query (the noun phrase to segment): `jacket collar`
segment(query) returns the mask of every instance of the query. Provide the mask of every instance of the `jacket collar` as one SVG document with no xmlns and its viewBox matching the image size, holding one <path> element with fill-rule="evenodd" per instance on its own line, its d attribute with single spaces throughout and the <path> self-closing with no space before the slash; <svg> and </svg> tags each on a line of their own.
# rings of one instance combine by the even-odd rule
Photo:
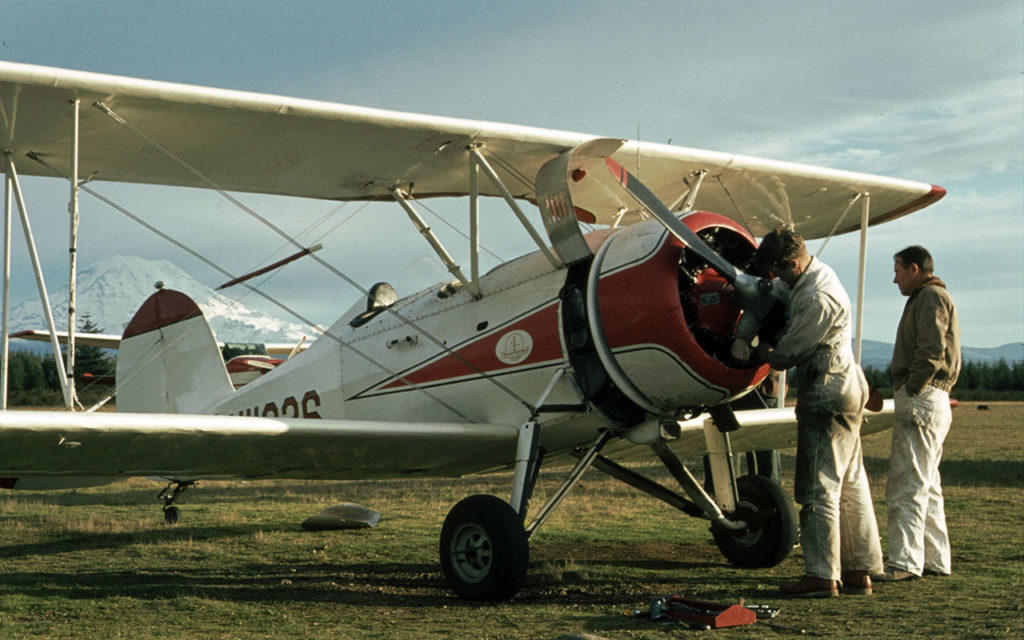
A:
<svg viewBox="0 0 1024 640">
<path fill-rule="evenodd" d="M 943 281 L 936 276 L 932 275 L 918 286 L 909 296 L 908 301 L 914 298 L 925 288 L 929 286 L 936 286 L 946 288 L 946 286 Z"/>
</svg>

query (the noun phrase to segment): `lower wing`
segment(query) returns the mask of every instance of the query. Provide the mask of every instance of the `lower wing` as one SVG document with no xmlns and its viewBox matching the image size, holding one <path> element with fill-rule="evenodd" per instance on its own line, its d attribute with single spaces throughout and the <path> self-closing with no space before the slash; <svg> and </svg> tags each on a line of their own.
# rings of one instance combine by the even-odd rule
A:
<svg viewBox="0 0 1024 640">
<path fill-rule="evenodd" d="M 416 476 L 456 476 L 509 467 L 514 463 L 518 428 L 511 425 L 471 423 L 403 423 L 345 420 L 317 420 L 151 413 L 89 413 L 5 411 L 0 412 L 0 480 L 11 486 L 13 478 L 111 478 L 134 476 L 153 476 L 171 479 L 225 478 L 279 478 L 346 479 Z M 790 448 L 796 445 L 796 420 L 792 407 L 735 412 L 740 428 L 730 434 L 733 452 Z M 707 416 L 679 422 L 679 436 L 669 444 L 681 456 L 695 456 L 707 453 L 704 434 Z M 617 438 L 604 449 L 605 455 L 621 461 L 652 460 L 651 448 Z M 889 399 L 880 413 L 867 414 L 861 431 L 866 434 L 890 428 L 893 406 Z"/>
</svg>

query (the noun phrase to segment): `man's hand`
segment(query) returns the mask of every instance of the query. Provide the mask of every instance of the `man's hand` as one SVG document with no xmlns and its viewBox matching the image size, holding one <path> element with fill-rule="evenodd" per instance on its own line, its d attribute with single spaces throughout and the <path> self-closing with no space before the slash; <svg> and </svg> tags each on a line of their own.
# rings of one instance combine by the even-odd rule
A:
<svg viewBox="0 0 1024 640">
<path fill-rule="evenodd" d="M 739 362 L 748 362 L 751 356 L 751 350 L 749 342 L 741 339 L 735 339 L 732 344 L 730 350 L 730 354 L 732 358 Z"/>
</svg>

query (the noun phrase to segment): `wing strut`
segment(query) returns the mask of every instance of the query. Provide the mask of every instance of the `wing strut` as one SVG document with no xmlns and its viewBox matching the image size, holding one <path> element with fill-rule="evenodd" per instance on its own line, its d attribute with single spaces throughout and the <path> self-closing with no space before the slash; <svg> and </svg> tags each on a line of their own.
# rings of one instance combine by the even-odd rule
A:
<svg viewBox="0 0 1024 640">
<path fill-rule="evenodd" d="M 392 192 L 394 198 L 402 207 L 419 232 L 423 235 L 450 273 L 456 277 L 475 299 L 480 299 L 479 284 L 475 278 L 471 281 L 466 277 L 428 225 L 412 206 L 409 200 L 409 196 L 396 186 Z"/>
<path fill-rule="evenodd" d="M 9 300 L 10 278 L 10 240 L 12 209 L 12 200 L 13 189 L 11 172 L 6 170 L 5 175 L 4 239 L 3 270 L 2 314 L 2 337 L 0 337 L 0 381 L 0 410 L 7 410 L 8 377 L 9 367 Z M 9 158 L 5 157 L 5 165 L 9 162 Z"/>
<path fill-rule="evenodd" d="M 500 192 L 521 223 L 528 232 L 550 263 L 557 269 L 563 266 L 562 262 L 549 249 L 546 242 L 529 221 L 508 189 L 481 153 L 478 145 L 473 145 L 468 148 L 477 165 L 483 168 L 493 184 Z"/>
<path fill-rule="evenodd" d="M 7 182 L 8 188 L 12 191 L 18 206 L 22 226 L 36 279 L 42 305 L 50 334 L 50 340 L 54 355 L 59 380 L 66 405 L 71 409 L 73 400 L 61 353 L 56 334 L 56 330 L 44 280 L 21 188 L 14 162 L 9 153 L 5 153 Z M 7 306 L 5 303 L 4 312 L 6 321 Z"/>
<path fill-rule="evenodd" d="M 80 100 L 76 97 L 72 102 L 71 168 L 69 206 L 69 265 L 68 302 L 68 341 L 66 353 L 66 377 L 69 391 L 66 398 L 68 411 L 73 411 L 76 394 L 74 378 L 75 366 L 75 331 L 77 290 L 76 285 L 77 263 L 77 241 L 79 222 L 79 186 L 78 182 L 79 160 Z"/>
<path fill-rule="evenodd" d="M 858 281 L 857 302 L 857 315 L 855 327 L 855 359 L 857 363 L 861 364 L 862 336 L 862 330 L 864 310 L 865 276 L 867 239 L 867 231 L 869 222 L 870 204 L 870 193 L 864 193 L 861 219 Z"/>
</svg>

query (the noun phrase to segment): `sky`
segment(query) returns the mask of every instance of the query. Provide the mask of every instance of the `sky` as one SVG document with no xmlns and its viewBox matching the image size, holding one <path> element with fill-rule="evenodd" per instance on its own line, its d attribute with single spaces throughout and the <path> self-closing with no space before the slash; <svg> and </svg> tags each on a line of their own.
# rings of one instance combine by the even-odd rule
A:
<svg viewBox="0 0 1024 640">
<path fill-rule="evenodd" d="M 385 2 L 231 2 L 28 2 L 0 2 L 0 60 L 422 113 L 512 123 L 715 150 L 911 179 L 942 186 L 949 194 L 935 206 L 869 230 L 864 338 L 892 342 L 904 301 L 892 281 L 892 254 L 910 244 L 926 245 L 958 306 L 965 346 L 990 347 L 1024 340 L 1024 216 L 1022 122 L 1024 118 L 1024 10 L 1019 0 L 972 3 L 934 2 L 602 2 Z M 364 286 L 387 280 L 404 296 L 447 277 L 447 272 L 395 203 L 348 204 L 243 194 L 239 199 L 307 242 L 322 236 L 322 257 Z M 257 226 L 215 192 L 97 183 L 92 187 L 238 274 L 290 254 L 277 236 Z M 171 260 L 208 285 L 222 283 L 224 276 L 136 225 L 103 203 L 82 194 L 79 260 L 85 264 L 116 252 Z M 328 325 L 362 295 L 312 261 L 303 259 L 260 284 L 264 291 L 317 322 Z M 24 178 L 26 201 L 50 289 L 67 284 L 67 185 L 55 180 Z M 485 267 L 532 250 L 533 245 L 502 202 L 488 200 L 482 213 Z M 465 241 L 433 216 L 466 230 L 467 200 L 429 201 L 428 221 L 461 264 L 468 264 Z M 823 254 L 854 298 L 857 285 L 858 236 L 833 237 Z M 14 301 L 38 295 L 16 224 L 12 293 Z M 237 290 L 247 305 L 256 297 Z"/>
</svg>

